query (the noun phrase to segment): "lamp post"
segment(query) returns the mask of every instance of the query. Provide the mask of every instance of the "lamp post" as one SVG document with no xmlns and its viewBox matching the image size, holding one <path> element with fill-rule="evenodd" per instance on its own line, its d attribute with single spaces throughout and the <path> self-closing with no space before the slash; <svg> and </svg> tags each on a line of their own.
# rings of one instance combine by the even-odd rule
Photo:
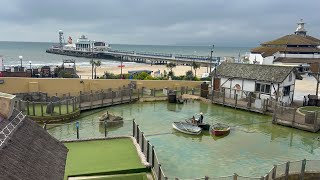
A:
<svg viewBox="0 0 320 180">
<path fill-rule="evenodd" d="M 209 73 L 213 72 L 212 71 L 212 62 L 213 58 L 212 60 L 213 57 L 212 57 L 214 46 L 213 44 L 212 47 L 210 57 L 210 72 Z"/>
<path fill-rule="evenodd" d="M 32 62 L 33 61 L 29 61 L 30 68 L 31 74 L 31 78 L 33 75 L 33 71 L 31 66 Z"/>
<path fill-rule="evenodd" d="M 22 62 L 23 56 L 19 56 L 20 62 L 21 63 L 20 67 L 20 71 L 22 71 Z"/>
</svg>

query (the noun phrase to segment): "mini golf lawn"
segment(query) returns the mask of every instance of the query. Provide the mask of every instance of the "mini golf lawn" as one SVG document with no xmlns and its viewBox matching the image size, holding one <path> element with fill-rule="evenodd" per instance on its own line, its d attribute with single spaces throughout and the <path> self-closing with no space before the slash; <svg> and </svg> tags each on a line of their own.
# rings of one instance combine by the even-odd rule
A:
<svg viewBox="0 0 320 180">
<path fill-rule="evenodd" d="M 136 150 L 135 146 L 130 138 L 120 138 L 122 139 L 101 140 L 76 142 L 64 143 L 67 148 L 69 149 L 67 159 L 65 170 L 65 180 L 68 176 L 91 175 L 103 175 L 123 173 L 130 173 L 147 171 L 141 162 Z"/>
</svg>

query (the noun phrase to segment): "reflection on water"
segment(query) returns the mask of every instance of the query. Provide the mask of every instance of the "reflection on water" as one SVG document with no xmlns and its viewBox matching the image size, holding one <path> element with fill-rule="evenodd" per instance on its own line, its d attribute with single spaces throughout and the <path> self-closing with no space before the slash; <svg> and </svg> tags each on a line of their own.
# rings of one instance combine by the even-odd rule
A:
<svg viewBox="0 0 320 180">
<path fill-rule="evenodd" d="M 116 106 L 107 108 L 103 111 L 79 119 L 80 125 L 80 138 L 97 137 L 104 137 L 104 125 L 98 122 L 98 118 L 107 111 L 111 112 L 117 115 L 123 116 L 125 120 L 123 126 L 111 127 L 107 127 L 108 136 L 125 135 L 132 135 L 132 119 L 135 119 L 146 136 L 155 147 L 156 151 L 165 173 L 169 177 L 192 178 L 202 177 L 206 175 L 211 176 L 223 176 L 235 173 L 246 176 L 261 176 L 272 168 L 273 164 L 283 163 L 290 160 L 313 159 L 319 159 L 320 153 L 320 142 L 315 139 L 320 135 L 271 124 L 271 117 L 262 115 L 220 106 L 209 105 L 195 101 L 191 101 L 185 104 L 169 104 L 165 102 L 139 103 Z M 232 127 L 229 135 L 221 138 L 211 136 L 208 131 L 196 136 L 188 135 L 180 133 L 172 129 L 172 122 L 187 119 L 200 112 L 204 112 L 204 121 L 213 124 L 218 122 L 227 124 Z M 75 139 L 76 135 L 75 124 L 70 124 L 52 128 L 48 131 L 58 139 Z"/>
</svg>

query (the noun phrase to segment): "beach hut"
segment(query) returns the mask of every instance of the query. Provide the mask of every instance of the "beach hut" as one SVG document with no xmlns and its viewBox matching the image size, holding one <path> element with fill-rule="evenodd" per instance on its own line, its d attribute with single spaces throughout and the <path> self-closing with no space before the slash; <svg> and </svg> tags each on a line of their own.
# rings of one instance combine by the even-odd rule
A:
<svg viewBox="0 0 320 180">
<path fill-rule="evenodd" d="M 215 74 L 212 80 L 214 85 L 213 89 L 218 90 L 225 89 L 227 96 L 234 97 L 237 93 L 239 97 L 248 96 L 250 92 L 255 98 L 262 99 L 276 100 L 283 103 L 288 105 L 292 103 L 293 101 L 295 85 L 295 81 L 297 78 L 301 80 L 301 76 L 296 72 L 296 68 L 293 66 L 260 65 L 256 64 L 249 64 L 227 63 L 223 63 L 219 66 L 218 66 Z"/>
</svg>

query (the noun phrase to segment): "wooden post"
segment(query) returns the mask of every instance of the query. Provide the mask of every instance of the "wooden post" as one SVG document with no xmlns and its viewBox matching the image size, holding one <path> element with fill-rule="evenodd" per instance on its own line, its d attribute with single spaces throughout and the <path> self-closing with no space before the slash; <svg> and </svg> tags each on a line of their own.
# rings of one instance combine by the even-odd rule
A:
<svg viewBox="0 0 320 180">
<path fill-rule="evenodd" d="M 51 100 L 50 103 L 50 104 L 53 108 L 53 112 L 52 110 L 50 115 L 53 116 L 54 108 L 54 106 Z"/>
<path fill-rule="evenodd" d="M 153 90 L 153 95 L 155 98 L 156 94 L 155 96 L 156 91 L 154 87 Z"/>
<path fill-rule="evenodd" d="M 238 175 L 235 173 L 234 172 L 233 179 L 233 180 L 237 180 L 238 178 L 237 179 Z"/>
<path fill-rule="evenodd" d="M 35 104 L 36 103 L 32 102 L 33 110 L 33 116 L 35 116 L 36 115 L 35 110 Z"/>
<path fill-rule="evenodd" d="M 72 98 L 72 107 L 74 113 L 75 111 L 75 98 Z"/>
<path fill-rule="evenodd" d="M 140 144 L 139 141 L 139 133 L 140 135 L 139 125 L 137 125 L 137 143 Z"/>
<path fill-rule="evenodd" d="M 306 163 L 306 159 L 303 159 L 302 162 L 301 170 L 299 179 L 302 180 L 304 180 L 304 176 Z"/>
<path fill-rule="evenodd" d="M 223 89 L 223 106 L 225 103 L 225 89 Z"/>
<path fill-rule="evenodd" d="M 276 177 L 277 165 L 274 165 L 272 173 L 272 179 L 275 179 Z"/>
<path fill-rule="evenodd" d="M 129 90 L 129 97 L 130 101 L 128 102 L 132 102 L 132 91 L 134 90 L 130 89 Z"/>
<path fill-rule="evenodd" d="M 104 126 L 105 138 L 107 137 L 107 122 L 108 121 L 104 120 Z"/>
<path fill-rule="evenodd" d="M 143 95 L 144 87 L 142 87 L 141 93 L 141 97 L 143 97 Z"/>
<path fill-rule="evenodd" d="M 93 102 L 93 94 L 91 89 L 90 100 L 90 108 L 92 108 Z"/>
<path fill-rule="evenodd" d="M 142 131 L 141 134 L 141 152 L 144 152 L 144 135 L 143 137 L 144 133 Z"/>
<path fill-rule="evenodd" d="M 154 153 L 155 155 L 154 150 L 154 146 L 152 146 L 151 149 L 151 155 L 152 159 L 151 157 L 151 164 L 153 168 L 154 166 Z"/>
<path fill-rule="evenodd" d="M 188 86 L 186 86 L 186 94 L 188 94 Z"/>
<path fill-rule="evenodd" d="M 68 115 L 69 113 L 69 99 L 66 100 L 67 113 Z"/>
<path fill-rule="evenodd" d="M 272 123 L 276 123 L 276 120 L 277 116 L 276 118 L 277 106 L 277 102 L 275 102 L 274 110 L 273 114 Z"/>
<path fill-rule="evenodd" d="M 79 110 L 81 107 L 81 101 L 82 91 L 80 91 L 79 102 Z"/>
<path fill-rule="evenodd" d="M 248 105 L 248 109 L 252 108 L 251 107 L 251 105 L 252 101 L 251 103 L 252 97 L 252 93 L 249 93 L 249 98 Z"/>
<path fill-rule="evenodd" d="M 237 104 L 238 94 L 235 94 L 235 108 L 237 108 Z"/>
<path fill-rule="evenodd" d="M 158 180 L 161 180 L 161 164 L 158 164 Z"/>
<path fill-rule="evenodd" d="M 43 105 L 44 104 L 40 103 L 41 107 L 41 115 L 43 118 Z"/>
<path fill-rule="evenodd" d="M 150 144 L 148 139 L 147 141 L 147 147 L 146 152 L 147 150 L 146 155 L 147 156 L 146 159 L 148 163 L 149 161 L 149 151 L 150 149 L 149 148 Z"/>
<path fill-rule="evenodd" d="M 286 164 L 285 175 L 285 180 L 288 180 L 289 172 L 289 167 L 290 169 L 289 165 L 290 167 L 290 163 L 289 160 Z"/>
<path fill-rule="evenodd" d="M 111 92 L 111 96 L 112 102 L 111 103 L 113 106 L 114 99 L 113 98 L 113 94 L 114 94 L 112 90 Z"/>
<path fill-rule="evenodd" d="M 101 98 L 101 106 L 103 106 L 103 102 L 104 98 L 103 94 L 103 90 L 102 89 L 100 94 Z"/>
<path fill-rule="evenodd" d="M 61 100 L 59 100 L 59 115 L 61 115 Z"/>
<path fill-rule="evenodd" d="M 192 95 L 196 94 L 195 93 L 195 88 L 192 88 Z"/>
<path fill-rule="evenodd" d="M 298 109 L 294 108 L 293 117 L 291 126 L 293 127 L 294 125 L 296 112 L 296 110 Z"/>
<path fill-rule="evenodd" d="M 120 90 L 121 102 L 122 104 L 123 102 L 123 95 L 122 91 L 124 90 Z"/>
<path fill-rule="evenodd" d="M 139 100 L 140 94 L 139 89 L 137 89 L 138 98 Z"/>
<path fill-rule="evenodd" d="M 133 137 L 135 137 L 135 120 L 133 118 Z"/>
</svg>

